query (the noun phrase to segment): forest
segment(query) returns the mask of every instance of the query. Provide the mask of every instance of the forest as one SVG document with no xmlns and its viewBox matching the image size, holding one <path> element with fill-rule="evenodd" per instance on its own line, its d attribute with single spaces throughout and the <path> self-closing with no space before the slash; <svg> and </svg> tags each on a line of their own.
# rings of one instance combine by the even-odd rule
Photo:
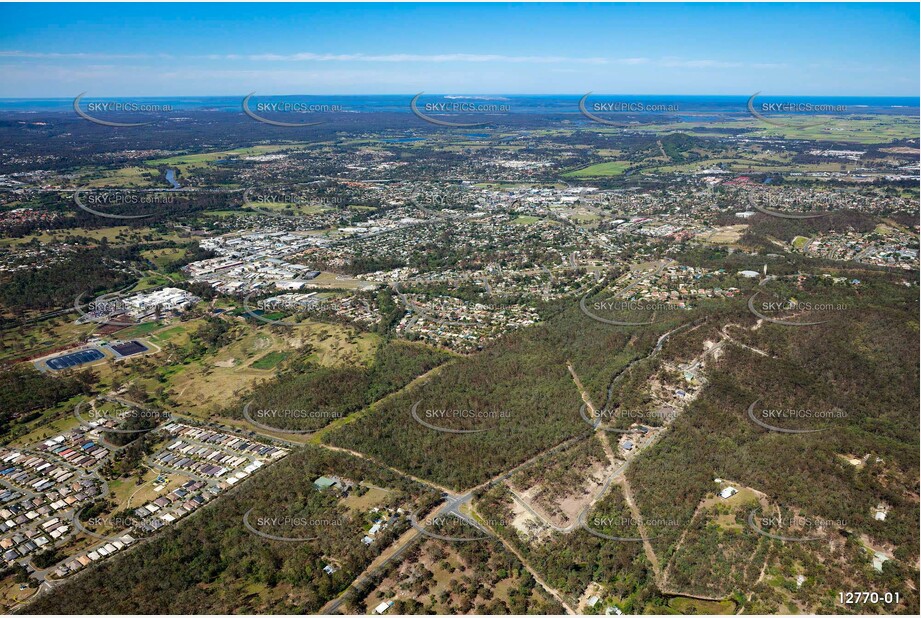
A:
<svg viewBox="0 0 921 618">
<path fill-rule="evenodd" d="M 309 446 L 295 452 L 259 474 L 259 482 L 246 483 L 143 544 L 69 580 L 26 608 L 29 614 L 119 613 L 123 614 L 270 613 L 312 613 L 343 591 L 406 523 L 399 522 L 370 547 L 359 542 L 368 525 L 361 512 L 346 507 L 329 491 L 317 491 L 312 480 L 321 475 L 337 475 L 357 483 L 364 481 L 393 490 L 387 503 L 411 508 L 436 496 L 425 488 L 352 457 Z M 272 541 L 248 531 L 242 517 L 252 509 L 249 521 L 307 521 L 298 535 L 320 537 L 315 541 L 294 542 Z M 332 561 L 341 568 L 330 576 L 321 569 Z M 291 529 L 286 532 L 269 526 L 278 536 L 293 536 Z"/>
<path fill-rule="evenodd" d="M 384 340 L 379 345 L 370 363 L 366 366 L 358 365 L 327 367 L 306 359 L 299 359 L 273 380 L 259 384 L 247 399 L 252 402 L 250 416 L 261 424 L 286 430 L 315 431 L 333 420 L 344 417 L 403 387 L 416 377 L 429 371 L 450 358 L 448 354 L 423 345 L 396 340 Z M 223 411 L 222 415 L 232 418 L 242 418 L 243 412 L 241 406 L 231 406 Z M 260 410 L 265 413 L 257 418 L 255 413 Z"/>
<path fill-rule="evenodd" d="M 9 425 L 14 420 L 24 423 L 38 417 L 41 411 L 55 406 L 77 395 L 91 393 L 93 381 L 97 378 L 90 372 L 79 372 L 72 375 L 54 377 L 40 372 L 28 364 L 20 364 L 10 367 L 0 368 L 0 435 L 8 437 Z"/>
</svg>

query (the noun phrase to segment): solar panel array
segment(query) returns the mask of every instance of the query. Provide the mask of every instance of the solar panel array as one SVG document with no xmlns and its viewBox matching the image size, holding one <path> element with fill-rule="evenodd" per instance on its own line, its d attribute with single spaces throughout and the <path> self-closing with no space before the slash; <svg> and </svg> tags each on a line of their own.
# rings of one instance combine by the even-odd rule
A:
<svg viewBox="0 0 921 618">
<path fill-rule="evenodd" d="M 47 366 L 52 369 L 59 370 L 103 359 L 104 355 L 99 350 L 91 349 L 77 352 L 54 358 L 47 361 Z"/>
<path fill-rule="evenodd" d="M 137 341 L 130 341 L 110 346 L 115 352 L 122 356 L 129 356 L 147 351 L 147 347 Z"/>
</svg>

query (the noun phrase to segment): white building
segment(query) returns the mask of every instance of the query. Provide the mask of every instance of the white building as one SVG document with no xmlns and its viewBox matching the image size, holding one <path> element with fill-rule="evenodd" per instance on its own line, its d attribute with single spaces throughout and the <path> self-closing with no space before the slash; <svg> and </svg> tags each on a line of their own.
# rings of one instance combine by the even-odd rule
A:
<svg viewBox="0 0 921 618">
<path fill-rule="evenodd" d="M 128 313 L 137 320 L 152 316 L 158 312 L 178 312 L 187 310 L 202 300 L 187 291 L 177 288 L 167 287 L 153 292 L 139 294 L 128 298 L 123 301 Z"/>
</svg>

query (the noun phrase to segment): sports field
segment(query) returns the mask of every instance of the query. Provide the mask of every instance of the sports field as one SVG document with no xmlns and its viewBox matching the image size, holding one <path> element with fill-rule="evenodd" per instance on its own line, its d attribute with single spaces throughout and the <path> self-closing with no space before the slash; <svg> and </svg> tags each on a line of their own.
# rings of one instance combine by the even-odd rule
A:
<svg viewBox="0 0 921 618">
<path fill-rule="evenodd" d="M 564 176 L 568 177 L 581 178 L 610 176 L 617 176 L 623 174 L 630 166 L 629 162 L 614 161 L 596 164 L 582 169 L 565 173 Z"/>
</svg>

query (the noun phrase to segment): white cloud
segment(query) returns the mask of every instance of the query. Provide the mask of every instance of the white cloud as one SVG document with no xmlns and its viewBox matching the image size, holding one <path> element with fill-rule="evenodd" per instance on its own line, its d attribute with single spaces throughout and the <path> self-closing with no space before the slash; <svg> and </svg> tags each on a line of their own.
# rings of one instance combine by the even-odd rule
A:
<svg viewBox="0 0 921 618">
<path fill-rule="evenodd" d="M 401 53 L 376 55 L 363 53 L 343 54 L 304 52 L 288 54 L 211 54 L 182 57 L 168 54 L 122 54 L 33 52 L 18 50 L 0 50 L 0 59 L 59 59 L 88 60 L 157 59 L 296 63 L 300 62 L 387 63 L 399 64 L 406 63 L 549 64 L 619 65 L 626 66 L 652 65 L 670 68 L 709 69 L 729 69 L 738 68 L 767 69 L 788 68 L 786 64 L 754 63 L 709 59 L 685 59 L 677 57 L 665 57 L 658 60 L 642 57 L 617 58 L 554 56 L 451 53 L 441 54 L 415 54 Z"/>
<path fill-rule="evenodd" d="M 690 68 L 694 69 L 711 68 L 740 68 L 745 66 L 744 63 L 733 61 L 732 62 L 707 59 L 689 60 L 676 57 L 665 57 L 657 63 L 661 66 L 672 68 Z"/>
<path fill-rule="evenodd" d="M 470 54 L 460 53 L 438 54 L 387 54 L 383 55 L 363 54 L 323 54 L 303 52 L 294 54 L 208 55 L 207 59 L 222 60 L 240 60 L 276 62 L 365 62 L 388 63 L 414 63 L 421 62 L 440 63 L 457 62 L 480 63 L 570 63 L 605 64 L 613 61 L 605 58 L 595 57 L 586 58 L 558 56 L 512 56 L 496 54 Z"/>
<path fill-rule="evenodd" d="M 123 59 L 171 59 L 175 57 L 170 54 L 120 54 L 98 53 L 69 53 L 47 52 L 33 52 L 18 50 L 0 50 L 0 58 L 41 59 L 75 59 L 79 60 L 102 59 L 112 60 Z"/>
</svg>

